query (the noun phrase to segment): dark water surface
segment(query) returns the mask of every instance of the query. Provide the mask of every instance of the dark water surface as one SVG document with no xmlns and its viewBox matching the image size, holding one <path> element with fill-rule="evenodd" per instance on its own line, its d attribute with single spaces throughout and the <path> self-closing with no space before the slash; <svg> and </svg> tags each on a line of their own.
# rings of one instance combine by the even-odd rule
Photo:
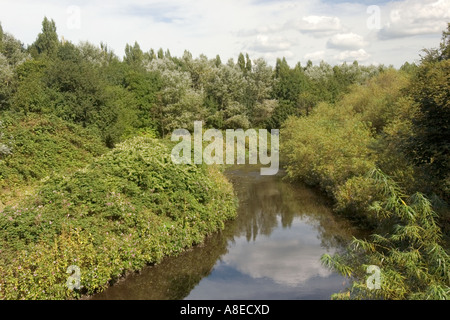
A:
<svg viewBox="0 0 450 320">
<path fill-rule="evenodd" d="M 349 223 L 334 216 L 325 199 L 310 188 L 296 185 L 292 185 L 282 179 L 282 172 L 276 176 L 260 176 L 258 168 L 246 165 L 228 169 L 226 174 L 233 184 L 240 202 L 237 220 L 227 222 L 225 230 L 208 237 L 204 243 L 189 250 L 176 257 L 165 258 L 159 265 L 146 267 L 138 274 L 134 274 L 103 292 L 92 297 L 92 299 L 178 299 L 284 299 L 329 299 L 331 294 L 338 292 L 348 286 L 344 278 L 322 266 L 320 262 L 321 255 L 341 249 L 356 231 Z"/>
</svg>

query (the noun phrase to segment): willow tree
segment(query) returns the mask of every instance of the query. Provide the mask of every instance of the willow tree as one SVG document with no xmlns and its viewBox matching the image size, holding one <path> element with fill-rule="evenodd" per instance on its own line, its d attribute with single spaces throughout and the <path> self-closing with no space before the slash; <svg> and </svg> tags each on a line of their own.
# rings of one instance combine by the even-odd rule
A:
<svg viewBox="0 0 450 320">
<path fill-rule="evenodd" d="M 363 240 L 355 238 L 344 253 L 331 256 L 327 254 L 322 256 L 323 263 L 343 275 L 352 279 L 352 286 L 344 292 L 333 295 L 336 299 L 418 299 L 422 300 L 429 299 L 433 300 L 450 298 L 450 257 L 442 246 L 442 233 L 436 222 L 436 216 L 429 201 L 424 195 L 417 193 L 410 197 L 406 196 L 403 191 L 394 181 L 379 170 L 375 168 L 369 176 L 382 191 L 383 200 L 372 203 L 372 208 L 380 221 L 379 231 L 368 239 Z M 374 286 L 369 271 L 379 268 L 379 287 Z"/>
</svg>

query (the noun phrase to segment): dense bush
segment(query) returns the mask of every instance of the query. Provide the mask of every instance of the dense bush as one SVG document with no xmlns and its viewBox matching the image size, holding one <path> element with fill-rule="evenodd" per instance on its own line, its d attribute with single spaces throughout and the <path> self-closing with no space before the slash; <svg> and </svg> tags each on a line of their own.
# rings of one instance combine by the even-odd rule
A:
<svg viewBox="0 0 450 320">
<path fill-rule="evenodd" d="M 374 233 L 369 239 L 356 239 L 344 254 L 323 257 L 323 262 L 353 280 L 351 288 L 335 297 L 359 299 L 448 299 L 450 295 L 448 265 L 450 261 L 442 235 L 449 235 L 448 216 L 444 200 L 448 200 L 448 143 L 449 139 L 448 110 L 448 58 L 445 54 L 447 46 L 441 45 L 441 49 L 426 57 L 421 65 L 413 68 L 406 66 L 403 71 L 387 70 L 370 79 L 363 85 L 352 86 L 349 93 L 344 95 L 334 104 L 319 104 L 308 117 L 292 118 L 284 123 L 282 147 L 289 177 L 320 186 L 335 200 L 335 209 L 368 224 Z M 368 265 L 380 266 L 383 278 L 380 290 L 370 290 L 365 282 Z M 446 43 L 448 47 L 448 33 Z"/>
<path fill-rule="evenodd" d="M 375 163 L 370 151 L 369 146 L 373 141 L 372 133 L 369 127 L 355 117 L 351 117 L 352 113 L 349 109 L 339 108 L 324 103 L 319 105 L 310 117 L 292 118 L 285 122 L 282 132 L 282 151 L 287 162 L 287 173 L 290 178 L 301 180 L 309 184 L 321 186 L 331 197 L 339 186 L 351 177 L 365 174 Z"/>
<path fill-rule="evenodd" d="M 352 86 L 351 91 L 334 104 L 322 103 L 317 106 L 308 117 L 292 118 L 285 122 L 282 132 L 282 150 L 287 163 L 288 176 L 321 187 L 335 200 L 338 211 L 347 213 L 351 216 L 370 216 L 368 206 L 379 194 L 364 177 L 366 173 L 376 166 L 394 177 L 403 185 L 408 186 L 407 191 L 426 189 L 426 180 L 417 168 L 404 155 L 404 146 L 412 134 L 412 120 L 417 111 L 417 107 L 410 98 L 404 96 L 409 82 L 405 74 L 391 69 L 387 70 L 372 78 L 363 86 Z"/>
<path fill-rule="evenodd" d="M 171 160 L 169 147 L 150 137 L 138 137 L 118 145 L 115 149 L 95 160 L 92 164 L 68 177 L 58 177 L 49 181 L 31 198 L 19 206 L 7 207 L 0 215 L 1 242 L 0 271 L 0 298 L 15 299 L 36 299 L 80 297 L 82 293 L 91 294 L 106 287 L 109 281 L 115 279 L 128 270 L 138 270 L 148 263 L 157 263 L 163 256 L 177 254 L 187 247 L 202 241 L 206 235 L 224 227 L 225 220 L 235 216 L 235 201 L 231 186 L 217 169 L 213 167 L 190 165 L 175 165 Z M 81 270 L 82 290 L 70 291 L 66 285 L 67 277 L 66 270 L 71 265 L 77 265 Z"/>
<path fill-rule="evenodd" d="M 103 153 L 107 150 L 95 133 L 64 121 L 54 116 L 44 116 L 33 114 L 22 116 L 13 113 L 1 112 L 2 125 L 0 132 L 0 144 L 7 145 L 10 152 L 6 155 L 0 156 L 0 188 L 14 189 L 25 185 L 29 185 L 56 173 L 68 172 L 72 169 L 84 166 L 90 162 L 95 157 Z M 0 193 L 0 201 L 2 198 L 2 193 Z"/>
<path fill-rule="evenodd" d="M 333 256 L 323 255 L 322 262 L 344 275 L 353 279 L 352 285 L 347 291 L 332 296 L 339 299 L 419 299 L 446 300 L 450 298 L 450 257 L 442 246 L 442 234 L 436 220 L 437 216 L 428 199 L 419 193 L 407 198 L 402 189 L 393 181 L 379 170 L 373 170 L 369 176 L 372 180 L 381 190 L 383 196 L 380 201 L 373 201 L 371 207 L 379 221 L 377 230 L 370 238 L 365 240 L 355 239 L 344 254 L 337 254 Z M 368 266 L 375 266 L 380 268 L 380 280 L 378 288 L 371 287 L 371 279 L 368 279 Z"/>
</svg>

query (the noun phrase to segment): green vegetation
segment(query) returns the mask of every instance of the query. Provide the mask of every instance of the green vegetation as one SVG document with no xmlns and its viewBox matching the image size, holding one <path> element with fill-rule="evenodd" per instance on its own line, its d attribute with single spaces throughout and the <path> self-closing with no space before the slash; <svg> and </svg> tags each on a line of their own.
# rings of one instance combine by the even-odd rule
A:
<svg viewBox="0 0 450 320">
<path fill-rule="evenodd" d="M 204 54 L 194 59 L 188 50 L 179 58 L 162 49 L 143 51 L 137 42 L 127 45 L 122 60 L 103 43 L 98 46 L 85 42 L 76 45 L 59 38 L 54 21 L 45 18 L 35 42 L 26 47 L 0 26 L 0 299 L 76 298 L 99 291 L 126 272 L 160 260 L 163 256 L 177 254 L 185 248 L 202 241 L 206 235 L 223 227 L 224 221 L 236 215 L 232 188 L 217 168 L 196 165 L 176 166 L 171 163 L 169 138 L 173 129 L 184 128 L 192 131 L 194 121 L 202 121 L 204 129 L 281 128 L 281 161 L 285 162 L 289 178 L 320 187 L 334 202 L 336 211 L 374 232 L 373 238 L 355 241 L 345 254 L 324 257 L 323 262 L 355 280 L 351 289 L 336 298 L 437 299 L 449 298 L 448 267 L 450 262 L 447 253 L 450 225 L 448 205 L 450 198 L 450 93 L 449 26 L 438 49 L 427 49 L 419 65 L 405 63 L 399 70 L 383 66 L 360 66 L 357 62 L 333 66 L 326 63 L 289 66 L 284 58 L 278 59 L 273 69 L 262 59 L 252 59 L 244 53 L 223 63 L 219 55 L 209 60 Z M 379 265 L 385 278 L 383 289 L 375 292 L 365 288 L 366 265 Z M 82 268 L 82 290 L 71 291 L 66 287 L 67 269 L 71 264 Z"/>
<path fill-rule="evenodd" d="M 0 194 L 0 200 L 7 200 L 1 196 L 6 195 L 6 189 L 12 190 L 35 183 L 52 175 L 85 166 L 96 157 L 106 152 L 106 148 L 95 134 L 75 124 L 66 122 L 52 115 L 42 116 L 32 113 L 26 116 L 3 112 L 0 128 L 0 143 L 4 145 L 3 157 L 0 157 L 0 189 L 5 189 L 4 194 Z"/>
<path fill-rule="evenodd" d="M 115 149 L 95 160 L 92 164 L 68 177 L 57 177 L 46 182 L 38 191 L 35 196 L 19 206 L 7 207 L 0 216 L 0 227 L 2 231 L 0 267 L 0 297 L 10 299 L 35 299 L 79 297 L 83 293 L 91 294 L 102 289 L 127 270 L 138 270 L 148 263 L 158 263 L 163 256 L 177 254 L 185 248 L 202 241 L 205 236 L 223 227 L 225 220 L 235 217 L 235 202 L 231 186 L 216 168 L 192 165 L 181 166 L 173 164 L 170 158 L 170 149 L 156 139 L 148 137 L 137 137 L 119 145 Z M 70 291 L 66 285 L 67 277 L 66 270 L 71 265 L 76 265 L 82 269 L 81 280 L 83 287 L 80 291 Z"/>
<path fill-rule="evenodd" d="M 346 299 L 439 299 L 447 299 L 450 295 L 450 274 L 448 268 L 450 257 L 441 245 L 442 241 L 441 231 L 436 222 L 437 215 L 432 209 L 431 203 L 422 194 L 417 193 L 410 197 L 406 197 L 398 185 L 379 170 L 374 170 L 370 175 L 377 187 L 383 188 L 383 200 L 375 202 L 371 208 L 376 214 L 379 221 L 379 230 L 367 240 L 354 239 L 345 254 L 332 257 L 324 255 L 321 260 L 327 265 L 337 270 L 342 274 L 355 279 L 347 292 L 336 294 L 333 298 Z M 378 290 L 371 289 L 366 282 L 367 268 L 372 265 L 378 266 L 381 271 L 380 286 Z"/>
<path fill-rule="evenodd" d="M 308 117 L 291 117 L 284 124 L 282 132 L 282 150 L 285 154 L 288 176 L 320 187 L 334 200 L 336 211 L 367 226 L 374 233 L 368 240 L 355 239 L 346 253 L 323 257 L 323 262 L 344 275 L 353 278 L 353 286 L 334 298 L 379 299 L 449 299 L 450 293 L 448 242 L 450 217 L 448 207 L 449 192 L 448 183 L 449 176 L 450 106 L 448 100 L 450 92 L 448 49 L 449 30 L 445 33 L 439 50 L 430 50 L 418 67 L 406 66 L 400 70 L 387 70 L 370 79 L 363 85 L 354 85 L 334 103 L 320 103 Z M 379 266 L 383 278 L 380 290 L 370 290 L 365 283 L 368 265 Z"/>
</svg>

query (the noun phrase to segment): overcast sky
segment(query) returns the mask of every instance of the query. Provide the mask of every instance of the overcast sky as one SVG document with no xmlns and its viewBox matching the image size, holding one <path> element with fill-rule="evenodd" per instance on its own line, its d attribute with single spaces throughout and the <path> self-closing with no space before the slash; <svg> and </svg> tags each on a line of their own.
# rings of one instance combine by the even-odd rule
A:
<svg viewBox="0 0 450 320">
<path fill-rule="evenodd" d="M 219 53 L 224 63 L 230 58 L 236 59 L 240 51 L 249 53 L 251 58 L 263 57 L 273 66 L 276 57 L 285 57 L 291 66 L 300 61 L 304 66 L 309 58 L 315 63 L 324 60 L 332 64 L 357 60 L 363 64 L 384 64 L 399 67 L 406 61 L 418 61 L 422 48 L 438 47 L 442 33 L 450 19 L 450 0 L 412 0 L 390 1 L 350 0 L 314 0 L 310 1 L 296 0 L 208 0 L 188 1 L 182 0 L 148 1 L 140 0 L 118 1 L 102 1 L 96 0 L 74 1 L 0 0 L 0 21 L 5 31 L 11 33 L 25 44 L 32 44 L 41 29 L 41 23 L 45 15 L 56 22 L 58 34 L 76 44 L 80 41 L 88 41 L 97 45 L 104 41 L 118 56 L 123 57 L 125 44 L 137 41 L 144 51 L 161 48 L 170 50 L 172 55 L 181 56 L 186 48 L 196 57 L 202 53 L 212 58 Z"/>
</svg>

